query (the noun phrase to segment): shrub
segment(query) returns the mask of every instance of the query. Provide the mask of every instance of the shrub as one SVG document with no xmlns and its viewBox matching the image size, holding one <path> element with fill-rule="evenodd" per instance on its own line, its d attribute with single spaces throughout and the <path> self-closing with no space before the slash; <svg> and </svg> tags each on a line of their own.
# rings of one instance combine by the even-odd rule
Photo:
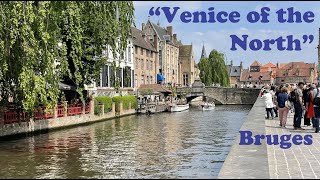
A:
<svg viewBox="0 0 320 180">
<path fill-rule="evenodd" d="M 119 112 L 119 104 L 121 101 L 123 105 L 123 109 L 125 110 L 129 109 L 129 102 L 131 102 L 131 108 L 132 108 L 136 109 L 138 106 L 137 101 L 135 96 L 117 96 L 112 98 L 112 101 L 115 102 L 115 108 L 116 112 Z"/>
<path fill-rule="evenodd" d="M 99 105 L 99 103 L 95 98 L 94 103 L 94 114 L 96 115 L 100 115 L 101 113 L 101 109 Z"/>
<path fill-rule="evenodd" d="M 112 109 L 112 98 L 108 96 L 100 96 L 98 97 L 97 98 L 96 96 L 95 101 L 97 101 L 97 105 L 99 103 L 104 104 L 104 112 L 107 113 L 111 111 Z"/>
</svg>

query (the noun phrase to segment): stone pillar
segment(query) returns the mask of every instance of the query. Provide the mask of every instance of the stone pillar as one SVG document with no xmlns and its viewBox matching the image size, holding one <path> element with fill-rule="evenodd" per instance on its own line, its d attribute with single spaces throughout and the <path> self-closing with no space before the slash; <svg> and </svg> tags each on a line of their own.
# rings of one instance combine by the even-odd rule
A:
<svg viewBox="0 0 320 180">
<path fill-rule="evenodd" d="M 115 116 L 115 102 L 112 102 L 112 108 L 111 113 L 112 111 L 112 116 Z"/>
<path fill-rule="evenodd" d="M 90 101 L 90 113 L 88 114 L 93 115 L 94 115 L 94 97 L 92 97 L 92 99 Z"/>
<path fill-rule="evenodd" d="M 53 111 L 54 115 L 54 119 L 58 118 L 58 108 L 57 104 L 56 104 Z"/>
<path fill-rule="evenodd" d="M 64 106 L 64 117 L 67 117 L 68 115 L 68 106 L 67 105 L 68 101 L 65 101 L 63 102 Z"/>
<path fill-rule="evenodd" d="M 82 103 L 82 115 L 86 115 L 85 114 L 86 103 L 84 103 L 86 102 Z"/>
<path fill-rule="evenodd" d="M 119 104 L 119 114 L 122 115 L 123 113 L 123 103 L 121 101 Z"/>
<path fill-rule="evenodd" d="M 100 116 L 104 116 L 104 112 L 105 114 L 104 109 L 104 104 L 100 104 L 100 106 L 99 104 L 101 112 Z"/>
</svg>

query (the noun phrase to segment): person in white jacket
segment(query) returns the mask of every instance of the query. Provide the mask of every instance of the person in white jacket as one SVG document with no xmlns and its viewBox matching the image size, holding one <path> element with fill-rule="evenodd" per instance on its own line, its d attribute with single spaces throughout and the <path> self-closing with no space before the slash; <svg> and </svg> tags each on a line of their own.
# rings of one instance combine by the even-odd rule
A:
<svg viewBox="0 0 320 180">
<path fill-rule="evenodd" d="M 273 97 L 269 90 L 265 90 L 264 93 L 263 97 L 265 101 L 266 112 L 267 114 L 267 119 L 271 118 L 270 117 L 270 115 L 272 119 L 274 118 L 273 111 L 274 105 L 273 101 Z"/>
</svg>

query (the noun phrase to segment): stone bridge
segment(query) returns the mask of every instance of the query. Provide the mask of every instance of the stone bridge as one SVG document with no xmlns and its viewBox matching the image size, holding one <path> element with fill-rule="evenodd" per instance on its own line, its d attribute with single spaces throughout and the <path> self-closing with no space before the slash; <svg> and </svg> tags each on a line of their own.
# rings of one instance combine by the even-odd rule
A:
<svg viewBox="0 0 320 180">
<path fill-rule="evenodd" d="M 223 104 L 230 105 L 228 104 L 240 105 L 244 104 L 253 105 L 256 101 L 257 97 L 259 96 L 260 90 L 261 89 L 243 88 L 235 88 L 213 87 L 178 87 L 177 90 L 177 94 L 181 96 L 185 96 L 186 97 L 188 102 L 197 97 L 202 96 L 206 98 L 207 100 L 216 102 L 214 103 L 217 104 Z"/>
</svg>

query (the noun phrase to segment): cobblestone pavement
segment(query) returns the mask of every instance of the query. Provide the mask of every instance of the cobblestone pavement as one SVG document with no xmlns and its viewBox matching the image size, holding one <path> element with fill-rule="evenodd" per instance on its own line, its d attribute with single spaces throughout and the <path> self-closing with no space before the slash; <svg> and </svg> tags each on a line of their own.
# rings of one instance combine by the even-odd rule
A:
<svg viewBox="0 0 320 180">
<path fill-rule="evenodd" d="M 283 134 L 292 134 L 291 139 L 293 135 L 299 134 L 303 136 L 307 134 L 312 135 L 312 145 L 303 145 L 305 144 L 297 145 L 293 145 L 288 149 L 281 149 L 279 145 L 268 145 L 267 147 L 269 167 L 270 178 L 275 179 L 281 179 L 285 178 L 296 179 L 309 179 L 320 178 L 320 133 L 314 133 L 314 130 L 311 126 L 307 127 L 303 126 L 304 121 L 302 118 L 302 128 L 305 128 L 307 130 L 293 130 L 293 113 L 289 113 L 287 123 L 287 127 L 285 128 L 280 127 L 280 123 L 278 118 L 272 119 L 266 119 L 265 123 L 266 125 L 266 134 L 278 134 L 279 136 Z"/>
</svg>

